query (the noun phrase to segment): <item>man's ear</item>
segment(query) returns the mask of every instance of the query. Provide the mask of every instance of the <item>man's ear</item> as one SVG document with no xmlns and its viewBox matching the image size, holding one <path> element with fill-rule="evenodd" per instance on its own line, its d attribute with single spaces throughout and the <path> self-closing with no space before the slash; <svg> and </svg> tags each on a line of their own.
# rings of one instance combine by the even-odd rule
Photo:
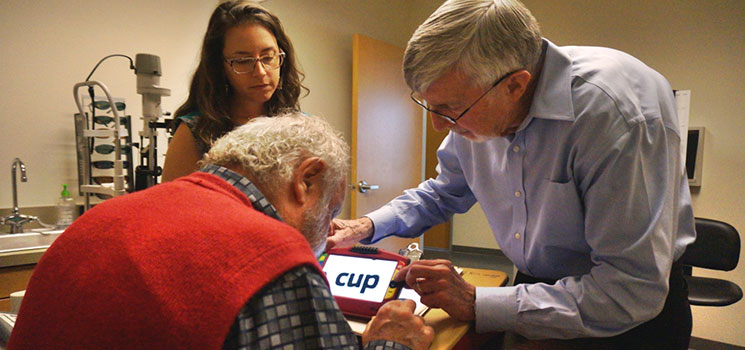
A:
<svg viewBox="0 0 745 350">
<path fill-rule="evenodd" d="M 516 101 L 520 99 L 527 90 L 532 76 L 527 70 L 521 70 L 510 75 L 506 80 L 505 83 L 507 90 L 508 95 L 512 100 Z"/>
<path fill-rule="evenodd" d="M 312 157 L 302 161 L 295 171 L 292 176 L 292 188 L 295 199 L 300 206 L 304 205 L 313 197 L 320 197 L 323 191 L 322 186 L 322 178 L 327 168 L 327 163 L 318 157 Z"/>
</svg>

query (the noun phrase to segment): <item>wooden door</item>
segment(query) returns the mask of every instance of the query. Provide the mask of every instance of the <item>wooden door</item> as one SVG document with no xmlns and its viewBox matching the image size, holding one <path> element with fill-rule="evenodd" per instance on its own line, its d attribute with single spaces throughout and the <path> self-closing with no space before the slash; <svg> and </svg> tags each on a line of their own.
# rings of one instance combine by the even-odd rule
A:
<svg viewBox="0 0 745 350">
<path fill-rule="evenodd" d="M 356 33 L 353 40 L 353 111 L 352 134 L 352 180 L 354 187 L 351 193 L 351 217 L 356 218 L 378 208 L 400 194 L 406 189 L 417 186 L 422 181 L 423 127 L 423 114 L 421 108 L 411 102 L 409 96 L 410 92 L 404 81 L 401 69 L 404 49 Z M 390 252 L 395 252 L 413 242 L 419 242 L 419 238 L 409 239 L 389 237 L 374 245 Z M 357 185 L 361 180 L 380 188 L 361 193 Z"/>
<path fill-rule="evenodd" d="M 444 139 L 448 135 L 448 131 L 436 131 L 432 125 L 431 120 L 426 121 L 425 175 L 425 179 L 437 177 L 436 167 L 438 163 L 436 155 L 437 150 Z M 445 250 L 450 250 L 451 246 L 451 225 L 452 219 L 434 226 L 427 231 L 423 237 L 424 246 L 430 248 L 435 248 Z"/>
</svg>

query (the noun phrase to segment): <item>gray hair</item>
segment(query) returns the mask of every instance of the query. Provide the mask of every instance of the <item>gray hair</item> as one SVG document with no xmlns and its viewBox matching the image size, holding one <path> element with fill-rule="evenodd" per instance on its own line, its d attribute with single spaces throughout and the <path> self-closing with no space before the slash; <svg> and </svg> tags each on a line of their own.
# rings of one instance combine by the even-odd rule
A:
<svg viewBox="0 0 745 350">
<path fill-rule="evenodd" d="M 537 22 L 528 9 L 517 0 L 449 0 L 440 6 L 413 34 L 404 53 L 403 71 L 406 82 L 413 91 L 421 92 L 426 90 L 432 82 L 454 67 L 471 79 L 479 86 L 486 86 L 492 84 L 502 75 L 518 69 L 526 69 L 533 72 L 541 53 L 541 33 Z"/>
<path fill-rule="evenodd" d="M 202 161 L 201 165 L 212 164 L 223 166 L 230 165 L 238 165 L 257 182 L 257 186 L 271 191 L 289 183 L 297 166 L 306 159 L 319 156 L 328 166 L 323 179 L 325 188 L 324 197 L 328 195 L 345 180 L 349 169 L 349 148 L 340 133 L 320 118 L 299 112 L 287 112 L 276 116 L 255 118 L 225 135 L 216 141 Z"/>
</svg>

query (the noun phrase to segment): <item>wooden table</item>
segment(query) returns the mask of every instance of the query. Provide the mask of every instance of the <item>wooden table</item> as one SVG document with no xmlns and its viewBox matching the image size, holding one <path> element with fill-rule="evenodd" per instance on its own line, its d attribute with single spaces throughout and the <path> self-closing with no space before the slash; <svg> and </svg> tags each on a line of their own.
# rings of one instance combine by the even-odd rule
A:
<svg viewBox="0 0 745 350">
<path fill-rule="evenodd" d="M 435 338 L 429 349 L 434 350 L 447 350 L 451 349 L 460 350 L 482 349 L 497 350 L 581 350 L 585 349 L 600 350 L 611 350 L 608 346 L 596 343 L 589 339 L 582 339 L 560 340 L 555 339 L 531 340 L 513 332 L 499 332 L 483 334 L 477 334 L 472 323 L 463 322 L 452 319 L 443 309 L 431 309 L 424 317 L 426 323 L 435 329 Z M 502 271 L 468 268 L 463 268 L 463 276 L 466 281 L 476 286 L 483 287 L 495 287 L 507 285 L 508 276 Z"/>
<path fill-rule="evenodd" d="M 472 329 L 472 323 L 454 320 L 443 309 L 430 309 L 424 316 L 424 320 L 428 325 L 432 326 L 435 332 L 435 337 L 429 349 L 433 350 L 470 349 L 488 343 L 490 338 L 500 336 L 501 334 L 478 335 Z M 476 286 L 485 287 L 494 287 L 503 286 L 508 282 L 508 278 L 507 274 L 501 271 L 471 268 L 463 268 L 463 278 L 468 282 Z M 365 327 L 366 320 L 348 319 L 353 331 L 360 336 Z"/>
<path fill-rule="evenodd" d="M 497 335 L 480 335 L 475 333 L 472 328 L 473 324 L 468 322 L 458 321 L 451 318 L 443 309 L 430 309 L 424 317 L 425 322 L 435 330 L 435 337 L 430 349 L 435 350 L 464 349 L 471 349 L 475 347 L 479 347 L 482 343 L 488 343 L 490 338 Z M 508 281 L 508 277 L 506 273 L 501 271 L 471 268 L 463 268 L 463 278 L 468 282 L 478 287 L 497 287 L 506 285 Z"/>
</svg>

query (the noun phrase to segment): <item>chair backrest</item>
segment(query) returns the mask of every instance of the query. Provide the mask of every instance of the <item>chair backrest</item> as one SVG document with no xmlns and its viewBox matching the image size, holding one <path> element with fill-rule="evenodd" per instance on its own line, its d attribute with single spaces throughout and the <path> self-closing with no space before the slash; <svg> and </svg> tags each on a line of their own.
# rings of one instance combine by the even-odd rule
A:
<svg viewBox="0 0 745 350">
<path fill-rule="evenodd" d="M 693 244 L 689 245 L 681 259 L 682 264 L 692 266 L 725 271 L 733 270 L 737 266 L 740 253 L 740 238 L 736 229 L 732 226 L 726 223 L 715 220 L 700 218 L 695 218 L 696 240 Z"/>
</svg>

